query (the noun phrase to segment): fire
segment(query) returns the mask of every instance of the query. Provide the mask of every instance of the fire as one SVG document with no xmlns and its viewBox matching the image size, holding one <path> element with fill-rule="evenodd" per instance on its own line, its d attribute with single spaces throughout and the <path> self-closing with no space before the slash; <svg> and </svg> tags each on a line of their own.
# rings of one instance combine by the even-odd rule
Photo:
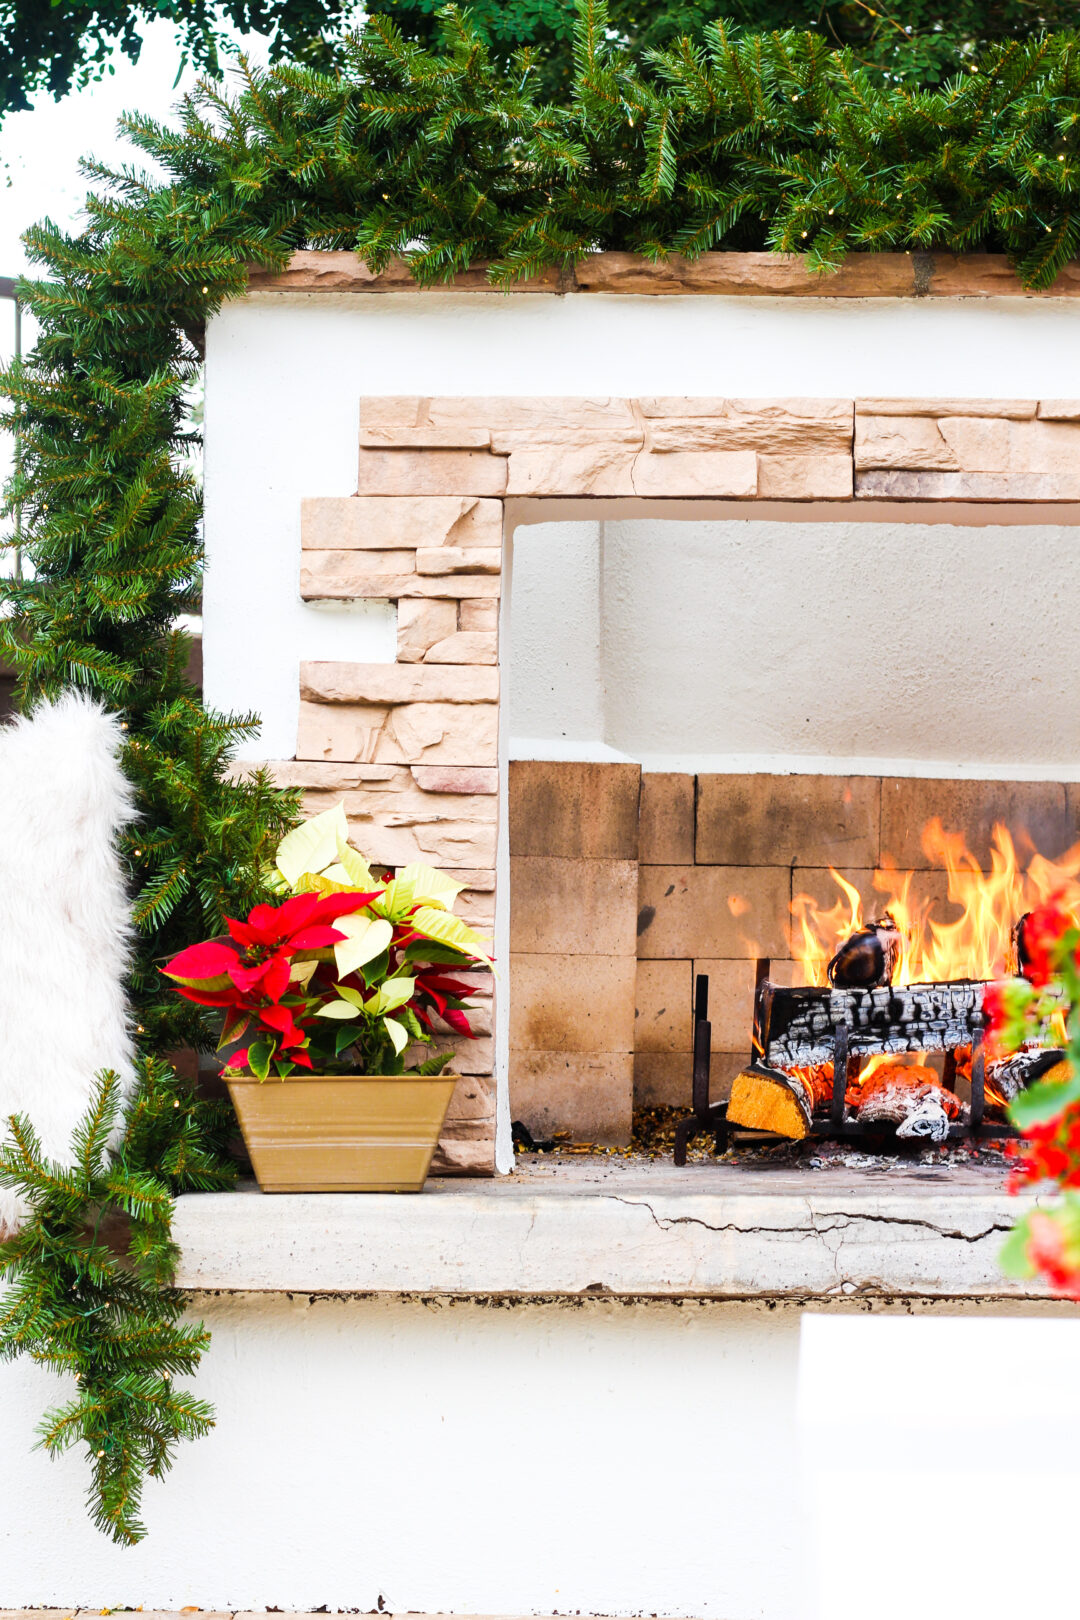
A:
<svg viewBox="0 0 1080 1620">
<path fill-rule="evenodd" d="M 933 818 L 923 829 L 922 846 L 929 858 L 946 873 L 948 902 L 959 914 L 949 920 L 940 915 L 934 897 L 918 891 L 927 874 L 899 870 L 888 862 L 873 873 L 873 887 L 880 900 L 865 909 L 859 891 L 831 867 L 830 871 L 840 893 L 832 907 L 823 908 L 803 893 L 791 902 L 790 952 L 801 968 L 801 982 L 821 987 L 827 983 L 826 966 L 840 944 L 859 928 L 889 911 L 902 934 L 903 948 L 894 981 L 897 985 L 963 979 L 991 979 L 1012 971 L 1012 929 L 1025 912 L 1056 894 L 1070 910 L 1080 910 L 1080 843 L 1054 862 L 1035 851 L 1023 866 L 1008 828 L 1000 822 L 993 829 L 990 869 L 984 872 L 959 833 L 946 832 L 939 818 Z"/>
</svg>

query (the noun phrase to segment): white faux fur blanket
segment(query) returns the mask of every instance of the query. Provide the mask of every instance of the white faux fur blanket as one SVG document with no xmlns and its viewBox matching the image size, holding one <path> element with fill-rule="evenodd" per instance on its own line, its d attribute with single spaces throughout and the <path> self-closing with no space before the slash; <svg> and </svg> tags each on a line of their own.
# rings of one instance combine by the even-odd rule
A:
<svg viewBox="0 0 1080 1620">
<path fill-rule="evenodd" d="M 122 738 L 119 722 L 83 694 L 69 693 L 53 704 L 41 704 L 31 717 L 0 726 L 0 1130 L 14 1112 L 30 1117 L 48 1157 L 70 1163 L 72 1133 L 87 1106 L 98 1070 L 116 1069 L 129 1095 L 133 1082 L 133 1045 L 123 983 L 129 960 L 131 928 L 129 902 L 114 838 L 135 816 L 131 791 L 118 759 Z M 0 1231 L 14 1228 L 24 1211 L 13 1192 L 0 1188 Z"/>
</svg>

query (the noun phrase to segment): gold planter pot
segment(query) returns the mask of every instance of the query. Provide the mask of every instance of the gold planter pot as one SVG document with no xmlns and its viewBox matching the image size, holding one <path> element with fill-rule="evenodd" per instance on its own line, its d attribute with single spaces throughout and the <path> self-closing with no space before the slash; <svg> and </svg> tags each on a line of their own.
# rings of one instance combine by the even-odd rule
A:
<svg viewBox="0 0 1080 1620">
<path fill-rule="evenodd" d="M 423 1187 L 456 1082 L 457 1075 L 324 1076 L 295 1072 L 284 1080 L 274 1077 L 261 1082 L 252 1076 L 225 1077 L 258 1182 L 263 1192 L 420 1191 Z"/>
</svg>

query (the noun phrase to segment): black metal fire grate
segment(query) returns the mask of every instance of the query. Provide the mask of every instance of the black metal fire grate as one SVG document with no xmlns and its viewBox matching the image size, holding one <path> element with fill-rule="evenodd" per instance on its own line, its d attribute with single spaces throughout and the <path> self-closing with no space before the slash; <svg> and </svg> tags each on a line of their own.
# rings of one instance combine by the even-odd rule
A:
<svg viewBox="0 0 1080 1620">
<path fill-rule="evenodd" d="M 896 1131 L 883 1123 L 849 1117 L 846 1104 L 847 1087 L 857 1080 L 863 1059 L 878 1054 L 897 1056 L 918 1051 L 943 1053 L 942 1085 L 957 1094 L 957 1050 L 971 1049 L 970 1099 L 965 1116 L 953 1121 L 935 1141 L 1000 1140 L 1018 1134 L 1006 1121 L 986 1120 L 986 1070 L 981 981 L 965 980 L 940 984 L 859 988 L 778 986 L 770 981 L 771 959 L 762 957 L 756 963 L 753 1032 L 748 1070 L 776 1079 L 787 1068 L 832 1063 L 832 1082 L 828 1114 L 814 1114 L 805 1139 L 851 1140 L 871 1151 L 898 1150 Z M 726 1151 L 730 1131 L 742 1128 L 727 1121 L 727 1103 L 710 1103 L 711 1040 L 708 975 L 700 974 L 695 980 L 692 1112 L 675 1127 L 674 1164 L 685 1165 L 690 1139 L 702 1134 L 714 1134 L 717 1153 Z M 928 1138 L 915 1138 L 912 1145 L 927 1145 Z M 1056 1054 L 1047 1053 L 1047 1066 L 1058 1060 Z M 1028 1078 L 1038 1078 L 1038 1059 Z"/>
</svg>

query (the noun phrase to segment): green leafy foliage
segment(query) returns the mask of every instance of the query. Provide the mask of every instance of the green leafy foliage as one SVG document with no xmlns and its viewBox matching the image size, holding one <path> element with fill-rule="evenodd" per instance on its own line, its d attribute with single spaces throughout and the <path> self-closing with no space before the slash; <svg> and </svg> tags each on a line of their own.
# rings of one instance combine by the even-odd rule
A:
<svg viewBox="0 0 1080 1620">
<path fill-rule="evenodd" d="M 244 285 L 247 265 L 281 266 L 297 247 L 355 249 L 377 268 L 405 254 L 421 282 L 443 281 L 470 264 L 488 262 L 495 284 L 573 262 L 594 249 L 695 255 L 714 248 L 799 250 L 817 270 L 838 265 L 848 250 L 1004 250 L 1030 286 L 1047 286 L 1077 249 L 1080 152 L 1077 39 L 1066 34 L 990 48 L 979 67 L 935 89 L 911 90 L 887 83 L 811 33 L 741 34 L 720 22 L 637 61 L 618 41 L 600 0 L 581 0 L 574 43 L 575 78 L 566 106 L 545 100 L 542 78 L 527 51 L 503 66 L 464 16 L 449 9 L 438 49 L 424 49 L 379 17 L 344 46 L 341 72 L 329 76 L 301 66 L 245 71 L 235 95 L 207 82 L 183 102 L 179 130 L 133 116 L 125 125 L 134 144 L 161 165 L 166 181 L 95 169 L 87 232 L 73 240 L 45 224 L 29 234 L 29 246 L 53 277 L 26 290 L 34 313 L 49 322 L 49 335 L 18 388 L 27 426 L 58 469 L 69 445 L 64 510 L 44 525 L 32 448 L 25 493 L 41 546 L 47 537 L 56 562 L 102 521 L 86 481 L 117 450 L 130 460 L 113 519 L 137 566 L 107 602 L 136 618 L 145 610 L 137 543 L 161 548 L 175 601 L 190 597 L 195 492 L 183 465 L 182 395 L 194 375 L 203 321 Z M 72 674 L 111 681 L 121 648 L 98 646 L 88 666 L 75 645 L 67 658 Z M 85 568 L 79 612 L 101 608 L 100 581 Z M 80 373 L 79 397 L 56 398 L 60 370 Z"/>
<path fill-rule="evenodd" d="M 0 1356 L 23 1355 L 75 1380 L 75 1393 L 65 1404 L 47 1413 L 40 1428 L 41 1444 L 54 1454 L 82 1444 L 92 1469 L 89 1503 L 93 1521 L 119 1543 L 134 1543 L 146 1533 L 139 1517 L 143 1479 L 160 1477 L 170 1466 L 177 1442 L 202 1436 L 213 1424 L 212 1409 L 173 1382 L 196 1369 L 209 1338 L 200 1324 L 182 1321 L 185 1299 L 169 1287 L 177 1255 L 169 1234 L 175 1192 L 226 1186 L 232 1180 L 223 1158 L 223 1139 L 231 1124 L 230 1110 L 199 1103 L 167 1065 L 145 1061 L 119 1149 L 108 1151 L 120 1110 L 117 1076 L 104 1074 L 73 1142 L 73 1163 L 64 1166 L 45 1159 L 30 1123 L 19 1116 L 10 1121 L 11 1137 L 0 1149 L 0 1184 L 20 1191 L 31 1210 L 19 1234 L 0 1245 L 0 1278 L 7 1286 L 0 1310 Z"/>
<path fill-rule="evenodd" d="M 163 19 L 178 23 L 185 56 L 215 72 L 228 45 L 223 26 L 268 34 L 271 56 L 309 59 L 326 65 L 332 60 L 335 40 L 343 15 L 357 21 L 363 7 L 356 0 L 199 0 L 0 0 L 0 112 L 28 107 L 31 94 L 40 89 L 57 96 L 106 74 L 117 51 L 138 62 L 142 43 L 141 28 L 150 22 Z"/>
<path fill-rule="evenodd" d="M 850 48 L 856 61 L 890 80 L 916 85 L 937 85 L 992 44 L 1011 39 L 1028 39 L 1045 31 L 1076 26 L 1076 0 L 965 0 L 903 0 L 903 4 L 877 0 L 873 6 L 858 0 L 665 0 L 610 0 L 610 29 L 637 61 L 644 61 L 651 50 L 668 48 L 680 37 L 702 38 L 705 28 L 720 16 L 749 31 L 762 32 L 791 29 L 815 29 L 833 46 Z M 575 15 L 574 0 L 473 0 L 468 13 L 499 61 L 508 62 L 514 50 L 527 46 L 538 49 L 538 69 L 547 94 L 555 100 L 569 96 L 573 77 L 572 39 Z M 405 36 L 431 46 L 437 40 L 443 0 L 368 0 L 367 13 L 392 18 Z"/>
<path fill-rule="evenodd" d="M 358 26 L 364 13 L 391 18 L 405 37 L 431 47 L 438 41 L 443 0 L 309 0 L 93 0 L 0 0 L 0 112 L 27 107 L 35 90 L 58 96 L 107 73 L 117 52 L 138 61 L 145 24 L 164 18 L 179 25 L 184 56 L 216 75 L 229 60 L 226 26 L 268 35 L 270 56 L 328 69 L 340 61 L 343 25 Z M 1075 25 L 1075 0 L 951 0 L 917 0 L 869 5 L 860 0 L 655 0 L 611 0 L 609 27 L 636 61 L 684 36 L 700 39 L 707 25 L 722 16 L 746 30 L 816 29 L 831 45 L 851 48 L 856 61 L 892 80 L 927 85 L 940 83 L 990 44 Z M 546 99 L 567 100 L 572 92 L 575 0 L 472 0 L 469 16 L 501 65 L 508 66 L 515 51 L 528 46 L 537 52 L 536 70 Z"/>
</svg>

